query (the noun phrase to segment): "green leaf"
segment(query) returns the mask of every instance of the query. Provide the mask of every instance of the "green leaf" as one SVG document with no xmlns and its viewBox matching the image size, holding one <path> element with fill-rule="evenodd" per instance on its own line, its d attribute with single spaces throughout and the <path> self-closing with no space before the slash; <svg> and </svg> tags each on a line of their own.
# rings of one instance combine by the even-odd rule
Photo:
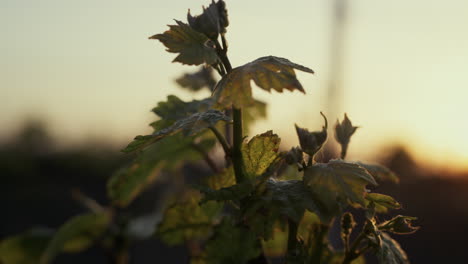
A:
<svg viewBox="0 0 468 264">
<path fill-rule="evenodd" d="M 176 79 L 176 83 L 182 87 L 188 89 L 192 91 L 198 91 L 204 88 L 208 88 L 211 92 L 214 88 L 216 81 L 213 75 L 213 71 L 211 67 L 201 67 L 197 72 L 193 73 L 187 73 L 180 77 Z"/>
<path fill-rule="evenodd" d="M 50 240 L 52 236 L 53 232 L 49 230 L 43 229 L 33 229 L 14 236 L 8 237 L 2 240 L 0 244 L 0 263 L 7 264 L 37 264 L 39 261 L 42 254 Z"/>
<path fill-rule="evenodd" d="M 201 132 L 206 129 L 210 127 L 215 125 L 219 121 L 229 122 L 232 120 L 221 112 L 216 110 L 209 110 L 202 113 L 195 113 L 188 117 L 181 119 L 177 121 L 172 125 L 168 127 L 155 132 L 151 135 L 139 136 L 135 137 L 134 141 L 129 144 L 126 148 L 121 151 L 126 152 L 132 152 L 136 150 L 141 149 L 162 139 L 169 136 L 182 132 L 186 136 L 191 136 Z"/>
<path fill-rule="evenodd" d="M 229 220 L 224 220 L 216 229 L 215 234 L 212 239 L 209 240 L 206 245 L 205 250 L 199 258 L 197 263 L 212 264 L 245 264 L 251 259 L 257 257 L 261 252 L 261 246 L 254 233 L 249 231 L 246 227 L 232 224 Z"/>
<path fill-rule="evenodd" d="M 222 171 L 221 173 L 209 176 L 205 181 L 206 185 L 210 188 L 214 190 L 220 190 L 220 189 L 229 187 L 235 185 L 236 183 L 233 167 L 232 166 Z"/>
<path fill-rule="evenodd" d="M 306 129 L 298 127 L 300 126 L 295 125 L 296 130 L 299 140 L 302 152 L 306 153 L 312 157 L 319 151 L 325 142 L 327 138 L 327 131 L 328 123 L 325 116 L 322 112 L 321 114 L 325 121 L 325 125 L 322 127 L 322 131 L 310 132 Z"/>
<path fill-rule="evenodd" d="M 400 209 L 401 207 L 400 203 L 398 203 L 395 199 L 390 196 L 382 194 L 374 193 L 368 193 L 366 196 L 366 200 L 369 202 L 373 202 L 375 206 L 375 210 L 379 213 L 387 213 L 389 208 L 390 209 Z"/>
<path fill-rule="evenodd" d="M 233 106 L 237 108 L 242 108 L 253 104 L 251 81 L 253 80 L 257 86 L 267 91 L 275 90 L 280 93 L 285 89 L 291 91 L 298 90 L 304 93 L 304 89 L 296 77 L 294 69 L 310 73 L 314 72 L 310 69 L 283 58 L 271 56 L 266 57 L 262 57 L 254 61 L 234 69 L 229 73 L 223 77 L 217 85 L 214 92 L 214 97 L 219 105 L 224 108 L 229 108 Z"/>
<path fill-rule="evenodd" d="M 346 162 L 342 160 L 331 160 L 328 164 L 318 163 L 306 169 L 304 173 L 304 182 L 312 191 L 323 204 L 331 211 L 335 211 L 348 204 L 359 204 L 364 207 L 365 205 L 365 196 L 366 190 L 365 188 L 367 184 L 378 185 L 373 178 L 365 169 L 354 163 Z"/>
<path fill-rule="evenodd" d="M 208 201 L 237 201 L 249 195 L 254 189 L 253 183 L 249 181 L 244 182 L 227 187 L 225 187 L 215 190 L 205 186 L 193 186 L 197 189 L 204 194 L 204 198 L 201 201 L 202 204 Z"/>
<path fill-rule="evenodd" d="M 156 231 L 156 235 L 169 245 L 177 245 L 182 244 L 187 241 L 205 239 L 210 235 L 217 216 L 222 208 L 221 204 L 211 201 L 200 205 L 199 203 L 201 196 L 199 192 L 192 191 L 184 195 L 186 197 L 181 201 L 177 201 L 165 210 L 163 219 L 158 225 Z"/>
<path fill-rule="evenodd" d="M 402 249 L 398 242 L 393 239 L 387 234 L 382 232 L 380 236 L 381 240 L 381 246 L 377 250 L 376 255 L 380 264 L 408 264 L 410 263 L 406 254 Z"/>
<path fill-rule="evenodd" d="M 92 245 L 96 239 L 100 237 L 105 232 L 109 225 L 111 220 L 111 215 L 108 213 L 102 213 L 98 214 L 94 213 L 88 213 L 86 214 L 79 215 L 70 219 L 64 224 L 62 225 L 49 242 L 40 259 L 40 263 L 43 264 L 50 263 L 61 251 L 74 252 L 78 252 L 86 249 Z"/>
<path fill-rule="evenodd" d="M 242 155 L 245 168 L 245 172 L 248 179 L 253 179 L 261 175 L 266 172 L 266 171 L 277 157 L 278 153 L 279 146 L 281 141 L 279 137 L 271 131 L 268 131 L 262 134 L 257 135 L 251 139 L 248 143 L 242 145 Z"/>
<path fill-rule="evenodd" d="M 351 122 L 345 112 L 343 121 L 340 123 L 338 119 L 337 122 L 335 126 L 335 137 L 339 144 L 341 145 L 342 149 L 342 159 L 346 155 L 347 149 L 352 135 L 354 134 L 358 127 L 353 126 Z"/>
<path fill-rule="evenodd" d="M 379 230 L 390 232 L 397 234 L 411 234 L 415 232 L 420 228 L 418 227 L 414 227 L 411 222 L 417 219 L 418 218 L 414 217 L 398 215 L 390 220 L 384 222 L 378 225 Z"/>
<path fill-rule="evenodd" d="M 194 141 L 194 137 L 186 137 L 180 134 L 163 139 L 157 142 L 146 149 L 134 160 L 130 166 L 122 169 L 113 175 L 109 180 L 107 186 L 108 197 L 118 206 L 125 207 L 131 202 L 153 182 L 157 179 L 162 169 L 168 170 L 172 170 L 178 167 L 183 162 L 195 160 L 202 158 L 201 154 L 192 147 Z M 207 151 L 213 147 L 216 142 L 212 139 L 206 139 L 197 144 L 202 148 Z"/>
<path fill-rule="evenodd" d="M 262 246 L 264 254 L 268 257 L 282 257 L 286 254 L 287 248 L 288 232 L 284 229 L 280 228 L 277 224 L 273 228 L 273 234 L 270 240 L 262 240 Z"/>
<path fill-rule="evenodd" d="M 226 28 L 229 24 L 227 14 L 226 6 L 224 1 L 221 0 L 215 3 L 214 0 L 207 8 L 203 8 L 203 13 L 198 16 L 192 17 L 189 10 L 187 17 L 190 26 L 197 31 L 204 34 L 211 39 L 215 41 L 217 40 L 219 34 L 222 34 L 226 33 Z"/>
<path fill-rule="evenodd" d="M 373 176 L 376 181 L 380 182 L 385 181 L 389 181 L 394 183 L 398 183 L 399 179 L 394 172 L 384 166 L 377 164 L 371 164 L 359 162 L 356 162 L 358 165 L 364 168 Z"/>
<path fill-rule="evenodd" d="M 178 96 L 170 95 L 167 97 L 167 101 L 159 102 L 157 106 L 152 109 L 152 112 L 164 120 L 174 122 L 178 120 L 200 112 L 204 112 L 210 109 L 213 104 L 212 98 L 208 98 L 201 100 L 193 100 L 189 102 L 185 102 L 177 97 Z"/>
<path fill-rule="evenodd" d="M 175 20 L 178 25 L 169 25 L 170 29 L 161 34 L 154 35 L 149 39 L 156 39 L 163 43 L 167 47 L 167 51 L 173 53 L 180 53 L 172 62 L 179 62 L 183 64 L 194 65 L 199 65 L 205 63 L 209 65 L 214 64 L 218 59 L 218 58 L 214 44 L 208 37 L 203 34 L 198 32 L 185 23 Z"/>
</svg>

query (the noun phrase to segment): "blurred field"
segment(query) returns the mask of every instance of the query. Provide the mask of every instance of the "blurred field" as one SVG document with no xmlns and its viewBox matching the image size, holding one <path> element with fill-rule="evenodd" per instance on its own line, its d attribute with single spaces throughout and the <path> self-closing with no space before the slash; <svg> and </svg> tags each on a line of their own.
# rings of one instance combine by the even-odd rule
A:
<svg viewBox="0 0 468 264">
<path fill-rule="evenodd" d="M 2 183 L 0 187 L 0 198 L 3 210 L 0 220 L 0 239 L 33 227 L 57 228 L 68 218 L 86 210 L 71 196 L 72 189 L 77 189 L 101 203 L 106 205 L 105 188 L 106 179 L 120 166 L 129 160 L 129 157 L 119 153 L 116 148 L 102 143 L 88 142 L 72 148 L 60 149 L 39 121 L 27 124 L 15 139 L 0 144 L 0 167 Z M 468 200 L 468 173 L 458 174 L 443 171 L 426 164 L 417 164 L 403 147 L 395 147 L 380 161 L 388 166 L 400 176 L 402 182 L 397 186 L 389 185 L 379 186 L 376 190 L 392 195 L 403 204 L 404 208 L 398 214 L 418 216 L 417 224 L 422 227 L 416 234 L 409 236 L 395 236 L 414 263 L 464 263 L 468 257 L 468 253 L 465 249 L 468 232 L 468 211 L 466 207 Z M 183 263 L 187 261 L 184 248 L 169 248 L 153 238 L 143 242 L 139 242 L 131 248 L 132 264 L 153 263 L 156 258 L 163 263 Z M 154 186 L 128 208 L 128 216 L 137 216 L 157 208 L 160 195 L 165 192 L 165 187 Z M 54 263 L 105 263 L 106 256 L 99 248 L 93 248 L 79 255 L 61 255 Z M 187 176 L 206 169 L 203 165 L 189 164 L 185 169 Z"/>
</svg>

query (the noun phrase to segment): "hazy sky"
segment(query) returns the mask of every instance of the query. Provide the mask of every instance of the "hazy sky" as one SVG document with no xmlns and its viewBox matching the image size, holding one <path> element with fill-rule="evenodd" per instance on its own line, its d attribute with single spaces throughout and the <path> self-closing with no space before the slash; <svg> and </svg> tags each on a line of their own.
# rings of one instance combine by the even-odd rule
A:
<svg viewBox="0 0 468 264">
<path fill-rule="evenodd" d="M 142 0 L 127 1 L 105 0 L 0 0 L 0 99 L 1 136 L 14 132 L 26 117 L 45 117 L 54 134 L 64 139 L 79 140 L 89 136 L 108 137 L 125 143 L 135 135 L 149 132 L 147 125 L 153 118 L 149 110 L 170 93 L 189 100 L 193 95 L 176 88 L 173 80 L 181 73 L 196 70 L 192 67 L 170 63 L 175 55 L 167 53 L 159 42 L 148 40 L 148 36 L 165 31 L 174 19 L 185 20 L 187 9 L 191 9 L 193 14 L 201 13 L 201 5 L 208 5 L 209 1 L 180 0 L 176 1 Z M 395 142 L 411 144 L 413 152 L 430 161 L 451 162 L 468 167 L 468 124 L 466 116 L 468 112 L 468 30 L 468 0 L 431 1 L 427 0 L 351 0 L 346 32 L 343 72 L 344 94 L 340 112 L 346 111 L 354 122 L 362 127 L 353 139 L 350 154 L 356 156 L 374 155 L 373 149 Z M 270 120 L 258 122 L 254 133 L 272 129 L 287 141 L 284 146 L 296 145 L 293 123 L 313 129 L 320 129 L 322 121 L 319 112 L 325 109 L 324 97 L 327 86 L 330 52 L 331 0 L 252 1 L 226 0 L 230 19 L 227 37 L 230 44 L 230 55 L 233 65 L 237 66 L 266 55 L 285 57 L 316 70 L 316 75 L 298 74 L 307 93 L 268 94 L 258 90 L 255 95 L 270 103 Z M 198 99 L 209 94 L 197 94 Z M 337 117 L 328 116 L 332 122 Z"/>
</svg>

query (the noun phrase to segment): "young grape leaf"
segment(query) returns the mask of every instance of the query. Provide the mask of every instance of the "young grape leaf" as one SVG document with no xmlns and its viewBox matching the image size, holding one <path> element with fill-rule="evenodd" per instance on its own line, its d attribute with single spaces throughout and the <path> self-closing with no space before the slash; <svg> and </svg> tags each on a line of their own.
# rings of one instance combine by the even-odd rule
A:
<svg viewBox="0 0 468 264">
<path fill-rule="evenodd" d="M 297 90 L 304 92 L 304 89 L 296 77 L 294 69 L 310 73 L 313 73 L 313 70 L 295 63 L 283 58 L 271 56 L 263 57 L 234 69 L 220 80 L 216 86 L 213 95 L 217 103 L 223 108 L 229 108 L 232 106 L 239 108 L 245 107 L 253 104 L 251 81 L 252 79 L 258 87 L 268 91 L 275 90 L 280 93 L 285 89 L 290 91 Z"/>
<path fill-rule="evenodd" d="M 105 232 L 109 225 L 111 220 L 111 215 L 108 213 L 102 213 L 98 214 L 94 213 L 88 213 L 73 217 L 60 227 L 49 242 L 41 256 L 40 261 L 41 264 L 51 263 L 54 257 L 62 251 L 73 252 L 78 252 L 86 249 L 91 246 L 94 241 Z"/>
<path fill-rule="evenodd" d="M 199 203 L 204 203 L 208 201 L 227 201 L 231 200 L 236 201 L 246 197 L 253 191 L 254 187 L 252 182 L 248 181 L 244 181 L 244 182 L 227 187 L 225 187 L 215 190 L 205 186 L 193 186 L 197 189 L 204 194 L 204 198 Z"/>
<path fill-rule="evenodd" d="M 245 173 L 248 179 L 253 179 L 263 174 L 270 166 L 277 157 L 280 142 L 280 138 L 270 130 L 262 134 L 254 136 L 247 144 L 242 144 L 242 155 L 245 168 Z"/>
<path fill-rule="evenodd" d="M 348 204 L 359 204 L 364 207 L 365 205 L 365 196 L 366 190 L 365 188 L 367 184 L 377 185 L 374 179 L 365 169 L 354 163 L 346 162 L 342 160 L 331 160 L 328 164 L 318 163 L 306 169 L 304 173 L 304 183 L 316 194 L 318 199 L 331 211 L 335 211 L 340 208 L 338 206 L 344 206 Z"/>
<path fill-rule="evenodd" d="M 410 263 L 406 254 L 402 249 L 397 241 L 393 239 L 386 233 L 382 232 L 380 235 L 381 241 L 381 246 L 377 248 L 376 255 L 380 264 L 408 264 Z"/>
<path fill-rule="evenodd" d="M 260 236 L 267 240 L 271 238 L 273 233 L 273 227 L 276 221 L 282 221 L 289 219 L 299 223 L 303 216 L 306 209 L 319 215 L 322 214 L 309 189 L 299 180 L 281 181 L 277 181 L 273 179 L 268 179 L 266 183 L 265 188 L 262 193 L 257 193 L 249 197 L 244 210 L 243 217 L 246 223 Z"/>
<path fill-rule="evenodd" d="M 183 64 L 194 65 L 199 65 L 205 63 L 209 65 L 214 64 L 218 59 L 218 58 L 214 44 L 207 36 L 193 29 L 188 25 L 182 22 L 175 20 L 178 25 L 169 25 L 170 29 L 161 34 L 154 35 L 149 39 L 156 39 L 163 43 L 167 47 L 167 51 L 173 53 L 180 53 L 172 62 L 179 62 Z"/>
<path fill-rule="evenodd" d="M 399 179 L 394 172 L 384 166 L 377 164 L 370 164 L 359 162 L 355 163 L 364 168 L 373 176 L 376 181 L 380 182 L 388 180 L 389 181 L 394 183 L 398 183 Z"/>
<path fill-rule="evenodd" d="M 207 243 L 204 251 L 195 263 L 212 264 L 217 264 L 221 263 L 230 264 L 246 264 L 249 260 L 258 256 L 261 252 L 261 246 L 254 233 L 249 231 L 246 227 L 239 225 L 235 225 L 228 220 L 224 220 L 216 229 L 215 234 Z"/>
<path fill-rule="evenodd" d="M 379 230 L 390 232 L 397 234 L 411 234 L 415 232 L 420 228 L 412 226 L 411 221 L 413 221 L 417 219 L 418 218 L 414 217 L 398 215 L 390 220 L 384 222 L 378 225 Z"/>
<path fill-rule="evenodd" d="M 325 121 L 325 125 L 322 127 L 322 131 L 310 132 L 306 129 L 298 127 L 300 126 L 295 125 L 296 130 L 299 140 L 302 152 L 306 153 L 312 157 L 319 151 L 327 139 L 327 134 L 328 122 L 324 114 L 322 112 L 321 114 Z"/>
<path fill-rule="evenodd" d="M 203 14 L 193 17 L 192 17 L 189 10 L 187 17 L 188 22 L 191 27 L 197 31 L 204 34 L 211 39 L 215 41 L 217 40 L 219 34 L 224 34 L 229 23 L 228 22 L 226 6 L 224 1 L 221 0 L 217 2 L 212 1 L 212 3 L 205 9 L 203 6 Z"/>
<path fill-rule="evenodd" d="M 202 158 L 201 154 L 192 147 L 194 141 L 194 137 L 186 137 L 180 134 L 163 139 L 157 142 L 146 149 L 135 159 L 131 165 L 115 173 L 109 180 L 107 186 L 108 197 L 117 205 L 123 207 L 127 206 L 138 195 L 148 187 L 148 185 L 157 179 L 162 169 L 169 170 L 177 168 L 183 161 L 196 160 Z M 215 144 L 215 139 L 205 139 L 197 145 L 208 152 Z"/>
<path fill-rule="evenodd" d="M 354 134 L 358 127 L 353 126 L 351 122 L 345 113 L 343 121 L 340 123 L 338 119 L 337 122 L 335 126 L 335 137 L 338 142 L 341 146 L 342 150 L 341 156 L 343 159 L 345 155 L 346 156 L 347 149 L 352 135 Z"/>
<path fill-rule="evenodd" d="M 198 91 L 203 88 L 207 88 L 211 91 L 213 91 L 216 81 L 213 75 L 213 71 L 211 67 L 201 67 L 197 72 L 193 73 L 187 73 L 180 77 L 175 80 L 177 84 L 184 88 L 186 88 L 192 91 Z"/>
<path fill-rule="evenodd" d="M 375 207 L 376 212 L 381 213 L 387 213 L 389 208 L 390 209 L 397 209 L 401 208 L 401 205 L 395 199 L 390 196 L 382 194 L 376 193 L 368 193 L 366 196 L 367 203 L 373 202 Z"/>
<path fill-rule="evenodd" d="M 167 97 L 167 101 L 163 102 L 159 102 L 157 106 L 152 109 L 152 112 L 161 118 L 161 119 L 174 122 L 178 120 L 200 112 L 204 112 L 210 109 L 213 104 L 212 98 L 208 98 L 201 100 L 193 100 L 189 102 L 185 102 L 177 97 L 178 96 L 170 95 Z"/>
<path fill-rule="evenodd" d="M 128 153 L 144 148 L 149 145 L 153 144 L 158 141 L 166 137 L 182 132 L 185 136 L 189 136 L 194 135 L 210 127 L 215 125 L 219 121 L 229 122 L 232 120 L 221 112 L 216 110 L 209 110 L 202 113 L 196 113 L 186 118 L 180 119 L 170 126 L 155 132 L 152 135 L 138 136 L 125 148 L 121 151 Z"/>
<path fill-rule="evenodd" d="M 14 236 L 5 238 L 1 241 L 0 246 L 0 263 L 9 264 L 36 264 L 38 263 L 43 252 L 47 246 L 53 234 L 52 230 L 44 229 L 33 229 Z"/>
<path fill-rule="evenodd" d="M 185 197 L 181 201 L 177 201 L 166 209 L 162 220 L 158 225 L 155 235 L 162 239 L 166 243 L 169 245 L 177 245 L 182 244 L 187 241 L 203 239 L 208 237 L 212 231 L 213 225 L 215 224 L 216 218 L 222 208 L 222 204 L 211 201 L 200 205 L 199 203 L 201 196 L 199 192 L 192 191 L 184 195 Z"/>
<path fill-rule="evenodd" d="M 214 190 L 219 190 L 223 188 L 226 188 L 235 185 L 236 183 L 233 167 L 231 166 L 220 173 L 218 174 L 212 175 L 206 178 L 205 182 L 208 187 Z"/>
</svg>

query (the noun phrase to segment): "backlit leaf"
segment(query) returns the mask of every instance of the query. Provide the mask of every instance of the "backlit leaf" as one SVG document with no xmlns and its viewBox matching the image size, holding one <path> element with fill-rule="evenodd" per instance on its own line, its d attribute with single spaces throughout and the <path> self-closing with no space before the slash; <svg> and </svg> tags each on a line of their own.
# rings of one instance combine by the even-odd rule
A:
<svg viewBox="0 0 468 264">
<path fill-rule="evenodd" d="M 214 190 L 220 190 L 220 189 L 229 187 L 235 185 L 236 183 L 233 167 L 229 167 L 222 172 L 221 173 L 209 176 L 205 181 L 208 187 Z"/>
<path fill-rule="evenodd" d="M 382 232 L 380 236 L 381 240 L 381 246 L 377 248 L 377 252 L 376 253 L 378 260 L 380 264 L 408 264 L 410 263 L 406 254 L 402 249 L 398 242 L 393 239 L 387 234 Z"/>
<path fill-rule="evenodd" d="M 342 150 L 342 159 L 346 155 L 347 149 L 352 135 L 354 134 L 358 127 L 353 126 L 351 122 L 345 113 L 343 121 L 340 123 L 338 119 L 337 122 L 335 126 L 335 137 L 338 142 L 341 146 Z"/>
<path fill-rule="evenodd" d="M 243 216 L 247 224 L 260 236 L 267 240 L 271 238 L 273 233 L 273 227 L 276 221 L 283 222 L 288 219 L 295 221 L 297 224 L 301 220 L 306 210 L 322 215 L 308 187 L 304 186 L 303 182 L 299 180 L 281 181 L 277 181 L 273 179 L 267 180 L 265 188 L 263 192 L 255 194 L 248 198 L 248 202 L 244 210 Z"/>
<path fill-rule="evenodd" d="M 374 203 L 376 212 L 381 213 L 387 213 L 389 208 L 390 209 L 397 209 L 401 208 L 401 205 L 395 199 L 390 196 L 382 194 L 376 193 L 369 193 L 366 195 L 366 199 L 368 202 L 372 202 Z"/>
<path fill-rule="evenodd" d="M 161 34 L 154 35 L 149 39 L 156 39 L 162 42 L 167 47 L 167 51 L 173 53 L 179 53 L 179 55 L 175 58 L 173 62 L 179 62 L 183 64 L 194 65 L 199 65 L 205 63 L 209 65 L 215 63 L 218 59 L 216 51 L 213 42 L 205 35 L 193 29 L 188 25 L 182 22 L 175 20 L 178 25 L 169 25 L 170 29 Z"/>
<path fill-rule="evenodd" d="M 160 102 L 151 111 L 164 120 L 171 121 L 173 122 L 187 117 L 191 115 L 209 110 L 213 103 L 211 98 L 207 98 L 202 100 L 194 100 L 186 102 L 173 95 L 168 95 L 166 101 Z"/>
<path fill-rule="evenodd" d="M 302 151 L 312 157 L 319 151 L 327 139 L 327 132 L 328 122 L 324 114 L 322 112 L 321 114 L 324 119 L 325 123 L 326 124 L 322 127 L 322 131 L 309 132 L 307 129 L 299 127 L 300 126 L 295 125 L 296 130 L 299 140 Z"/>
<path fill-rule="evenodd" d="M 242 144 L 242 157 L 243 157 L 246 175 L 249 179 L 253 179 L 263 174 L 270 166 L 277 157 L 280 141 L 281 141 L 279 137 L 271 131 L 261 134 L 254 137 L 246 144 Z"/>
<path fill-rule="evenodd" d="M 169 245 L 175 245 L 182 244 L 187 241 L 207 238 L 211 232 L 216 220 L 216 215 L 220 212 L 222 205 L 213 201 L 207 202 L 201 205 L 199 203 L 201 196 L 199 192 L 192 191 L 184 195 L 186 197 L 181 201 L 177 201 L 165 210 L 163 219 L 159 224 L 156 231 L 156 235 Z"/>
<path fill-rule="evenodd" d="M 214 88 L 216 81 L 213 75 L 213 71 L 211 67 L 201 67 L 197 72 L 193 73 L 187 73 L 180 77 L 176 79 L 176 83 L 180 85 L 181 87 L 186 88 L 192 91 L 198 91 L 204 88 L 208 88 L 211 92 Z"/>
<path fill-rule="evenodd" d="M 397 234 L 411 234 L 415 232 L 420 228 L 418 227 L 414 227 L 411 222 L 417 219 L 418 218 L 414 217 L 399 215 L 395 217 L 378 225 L 379 230 L 390 232 Z"/>
<path fill-rule="evenodd" d="M 348 204 L 359 204 L 364 207 L 365 205 L 365 201 L 366 185 L 370 184 L 375 185 L 377 184 L 373 178 L 365 169 L 354 163 L 346 162 L 342 160 L 332 160 L 328 163 L 318 163 L 306 169 L 304 175 L 304 183 L 316 194 L 318 199 L 330 210 L 335 211 L 341 206 L 345 206 Z"/>
<path fill-rule="evenodd" d="M 356 162 L 359 166 L 363 167 L 373 176 L 375 180 L 379 182 L 386 181 L 397 183 L 399 182 L 399 179 L 394 172 L 384 166 L 377 164 L 371 164 L 359 162 Z"/>
<path fill-rule="evenodd" d="M 39 263 L 40 258 L 43 252 L 47 246 L 53 234 L 52 230 L 40 229 L 33 229 L 23 233 L 3 239 L 0 243 L 0 263 L 9 264 L 35 264 Z"/>
<path fill-rule="evenodd" d="M 203 33 L 208 37 L 213 40 L 217 39 L 219 34 L 224 34 L 229 23 L 228 20 L 226 7 L 224 1 L 221 0 L 217 2 L 213 1 L 207 8 L 203 8 L 203 14 L 193 17 L 191 15 L 189 10 L 187 17 L 187 19 L 191 27 L 197 31 Z"/>
<path fill-rule="evenodd" d="M 232 120 L 221 112 L 216 110 L 209 110 L 202 113 L 196 113 L 186 118 L 180 119 L 170 126 L 155 132 L 152 135 L 138 136 L 124 149 L 121 151 L 126 152 L 132 152 L 136 150 L 141 149 L 162 139 L 180 132 L 182 132 L 184 136 L 189 136 L 194 135 L 210 127 L 215 125 L 219 121 L 223 121 L 228 122 Z"/>
<path fill-rule="evenodd" d="M 194 141 L 194 137 L 187 137 L 180 134 L 161 140 L 150 146 L 137 156 L 133 162 L 127 167 L 122 169 L 113 175 L 109 180 L 107 186 L 108 195 L 114 204 L 125 207 L 132 201 L 153 182 L 157 179 L 162 169 L 168 170 L 177 168 L 183 162 L 195 160 L 202 158 L 201 154 L 192 147 Z M 206 151 L 212 148 L 215 143 L 214 139 L 201 140 L 197 145 Z"/>
<path fill-rule="evenodd" d="M 214 92 L 214 97 L 219 105 L 224 108 L 229 108 L 233 105 L 237 108 L 241 108 L 253 104 L 251 81 L 253 80 L 257 86 L 267 91 L 275 90 L 280 93 L 285 89 L 291 91 L 298 90 L 304 93 L 304 89 L 296 77 L 294 69 L 310 73 L 314 72 L 310 69 L 283 58 L 271 56 L 266 57 L 262 57 L 254 61 L 233 69 L 232 71 L 223 77 L 217 85 Z"/>
<path fill-rule="evenodd" d="M 79 215 L 70 219 L 60 227 L 49 242 L 40 259 L 40 263 L 43 264 L 50 263 L 56 255 L 62 251 L 73 252 L 78 252 L 86 249 L 92 245 L 96 239 L 102 235 L 109 226 L 111 219 L 111 215 L 108 213 L 102 213 L 98 214 L 94 213 L 89 213 L 85 214 Z"/>
<path fill-rule="evenodd" d="M 211 264 L 244 264 L 261 253 L 261 246 L 254 233 L 249 231 L 247 228 L 240 225 L 235 225 L 226 219 L 216 228 L 215 235 L 207 243 L 204 251 L 196 263 Z"/>
</svg>

